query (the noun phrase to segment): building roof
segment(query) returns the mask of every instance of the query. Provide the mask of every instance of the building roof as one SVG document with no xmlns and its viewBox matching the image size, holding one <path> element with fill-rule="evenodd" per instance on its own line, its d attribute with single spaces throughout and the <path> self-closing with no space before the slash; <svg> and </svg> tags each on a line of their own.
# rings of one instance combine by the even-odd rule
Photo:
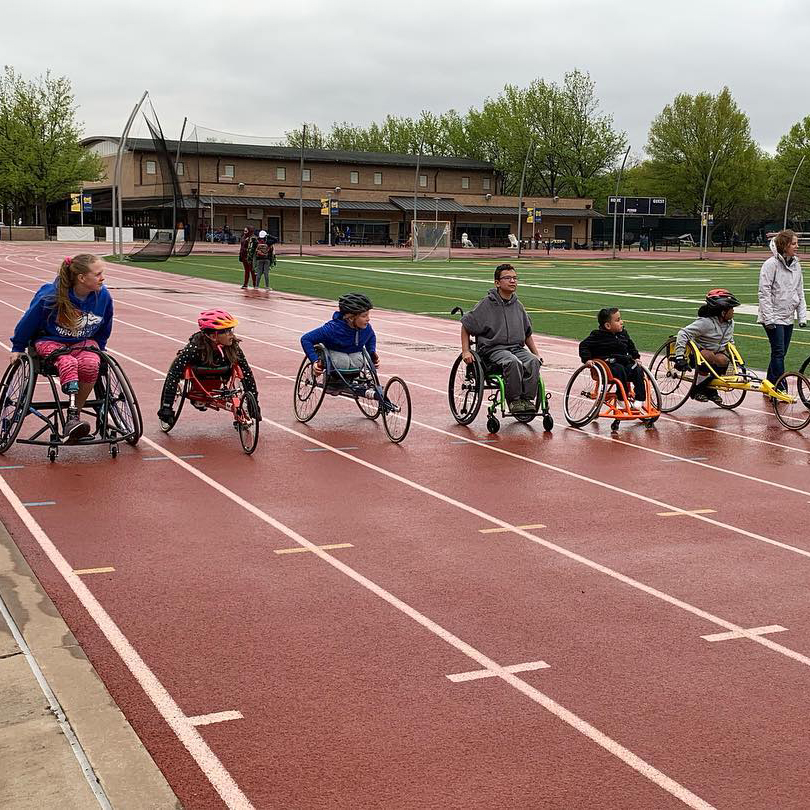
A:
<svg viewBox="0 0 810 810">
<path fill-rule="evenodd" d="M 412 155 L 389 153 L 316 149 L 304 149 L 304 163 L 341 163 L 363 165 L 383 165 L 415 167 L 418 159 L 421 168 L 465 169 L 487 171 L 494 171 L 494 165 L 489 162 L 450 156 Z M 301 153 L 300 148 L 255 144 L 241 144 L 210 141 L 197 142 L 183 141 L 182 153 L 187 161 L 194 154 L 222 156 L 291 161 L 299 161 Z M 151 138 L 127 138 L 128 151 L 155 151 Z M 84 147 L 103 141 L 119 142 L 118 136 L 95 136 L 81 140 Z M 176 154 L 177 141 L 166 140 L 166 145 L 170 154 Z"/>
<path fill-rule="evenodd" d="M 603 215 L 592 209 L 551 207 L 551 208 L 540 208 L 541 216 L 552 216 L 557 217 L 564 216 L 580 218 L 603 218 Z M 516 215 L 518 210 L 516 206 L 474 205 L 465 205 L 465 212 L 482 215 L 486 214 L 497 215 Z M 525 205 L 522 212 L 526 213 Z"/>
<path fill-rule="evenodd" d="M 434 213 L 437 211 L 447 213 L 465 213 L 469 210 L 464 206 L 451 199 L 434 198 L 426 197 L 417 197 L 415 201 L 413 197 L 391 197 L 390 200 L 398 210 L 409 211 L 413 211 L 415 206 L 417 213 L 422 212 Z"/>
</svg>

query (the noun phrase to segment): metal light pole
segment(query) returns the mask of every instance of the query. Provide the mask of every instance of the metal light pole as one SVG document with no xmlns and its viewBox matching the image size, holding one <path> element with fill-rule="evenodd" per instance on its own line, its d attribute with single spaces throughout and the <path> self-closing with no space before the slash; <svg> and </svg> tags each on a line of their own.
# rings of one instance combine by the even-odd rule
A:
<svg viewBox="0 0 810 810">
<path fill-rule="evenodd" d="M 331 204 L 332 198 L 332 192 L 328 192 L 327 196 L 328 210 L 328 244 L 331 248 L 332 244 L 331 214 L 332 208 Z"/>
<path fill-rule="evenodd" d="M 211 192 L 210 197 L 210 220 L 211 236 L 211 240 L 212 246 L 214 241 L 214 213 L 213 196 L 213 192 Z"/>
<path fill-rule="evenodd" d="M 788 208 L 793 186 L 800 169 L 805 160 L 806 155 L 803 155 L 794 173 L 788 192 L 785 207 L 783 223 L 783 230 L 787 229 Z"/>
<path fill-rule="evenodd" d="M 303 182 L 304 160 L 304 153 L 306 137 L 306 124 L 303 124 L 300 156 L 299 201 L 299 257 L 303 256 Z"/>
<path fill-rule="evenodd" d="M 627 147 L 617 178 L 614 197 L 614 207 L 612 245 L 612 259 L 616 259 L 616 240 L 617 218 L 617 211 L 620 182 L 627 158 L 629 157 L 630 146 Z"/>
<path fill-rule="evenodd" d="M 416 226 L 417 212 L 417 198 L 419 175 L 422 152 L 424 144 L 424 138 L 421 138 L 416 165 L 414 184 L 413 221 L 412 219 L 412 233 L 411 237 L 412 243 L 412 260 L 416 260 L 417 242 Z"/>
<path fill-rule="evenodd" d="M 522 244 L 522 221 L 523 197 L 525 178 L 529 159 L 534 149 L 534 139 L 532 138 L 525 158 L 522 172 L 519 193 L 519 200 L 517 212 L 517 233 L 518 247 L 517 258 L 520 259 Z"/>
<path fill-rule="evenodd" d="M 720 150 L 718 149 L 713 160 L 706 180 L 701 207 L 701 230 L 703 230 L 703 218 L 705 213 L 706 197 L 712 173 L 720 154 Z M 706 227 L 705 234 L 706 248 L 708 252 L 708 216 L 706 216 Z M 700 241 L 699 259 L 703 261 L 703 237 Z"/>
</svg>

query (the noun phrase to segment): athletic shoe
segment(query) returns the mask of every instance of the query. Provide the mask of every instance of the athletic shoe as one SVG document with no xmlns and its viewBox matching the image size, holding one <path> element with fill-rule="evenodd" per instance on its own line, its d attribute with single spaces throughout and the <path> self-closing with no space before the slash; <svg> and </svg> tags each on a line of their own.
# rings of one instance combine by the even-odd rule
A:
<svg viewBox="0 0 810 810">
<path fill-rule="evenodd" d="M 714 389 L 710 389 L 706 391 L 706 396 L 708 400 L 718 405 L 722 405 L 723 401 L 718 391 Z"/>
<path fill-rule="evenodd" d="M 696 390 L 690 394 L 690 398 L 695 401 L 702 402 L 708 402 L 708 397 L 705 391 Z"/>
<path fill-rule="evenodd" d="M 63 436 L 64 444 L 69 445 L 75 444 L 81 439 L 89 435 L 91 431 L 90 423 L 80 419 L 78 410 L 74 409 L 68 409 L 66 422 Z"/>
</svg>

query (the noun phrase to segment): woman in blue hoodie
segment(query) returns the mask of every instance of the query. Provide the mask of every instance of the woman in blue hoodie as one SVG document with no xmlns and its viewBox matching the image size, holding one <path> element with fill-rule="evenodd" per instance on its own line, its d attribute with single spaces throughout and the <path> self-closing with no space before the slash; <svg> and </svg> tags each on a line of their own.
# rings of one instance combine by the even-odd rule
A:
<svg viewBox="0 0 810 810">
<path fill-rule="evenodd" d="M 39 289 L 14 331 L 9 362 L 13 364 L 32 342 L 40 357 L 46 357 L 55 351 L 67 348 L 72 350 L 55 358 L 62 391 L 70 396 L 64 438 L 69 445 L 92 432 L 90 424 L 78 417 L 97 380 L 100 359 L 98 353 L 86 351 L 87 347 L 104 350 L 112 329 L 113 301 L 104 284 L 104 263 L 96 256 L 82 253 L 72 258 L 66 257 L 62 263 L 57 278 Z"/>
<path fill-rule="evenodd" d="M 321 343 L 330 353 L 330 357 L 334 366 L 342 370 L 360 369 L 364 366 L 362 353 L 365 348 L 377 368 L 380 364 L 376 349 L 376 336 L 369 322 L 372 303 L 368 297 L 360 293 L 348 293 L 338 300 L 338 311 L 334 312 L 331 320 L 322 326 L 304 334 L 300 339 L 303 350 L 313 364 L 313 370 L 317 376 L 325 370 L 314 346 Z"/>
</svg>

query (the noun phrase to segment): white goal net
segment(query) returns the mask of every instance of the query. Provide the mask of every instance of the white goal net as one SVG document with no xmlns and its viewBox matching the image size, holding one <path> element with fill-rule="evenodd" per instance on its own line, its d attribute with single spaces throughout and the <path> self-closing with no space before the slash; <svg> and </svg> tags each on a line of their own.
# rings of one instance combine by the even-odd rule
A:
<svg viewBox="0 0 810 810">
<path fill-rule="evenodd" d="M 430 259 L 450 261 L 451 237 L 451 226 L 449 221 L 421 220 L 415 220 L 412 224 L 412 253 L 414 262 Z"/>
</svg>

